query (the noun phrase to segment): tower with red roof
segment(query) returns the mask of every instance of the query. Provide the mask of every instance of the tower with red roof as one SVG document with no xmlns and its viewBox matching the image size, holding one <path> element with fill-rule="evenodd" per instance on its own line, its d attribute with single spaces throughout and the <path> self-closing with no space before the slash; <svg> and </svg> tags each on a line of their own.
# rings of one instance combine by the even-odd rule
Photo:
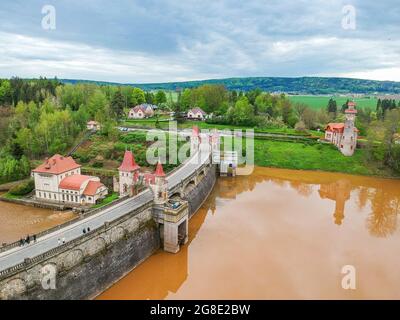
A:
<svg viewBox="0 0 400 320">
<path fill-rule="evenodd" d="M 193 126 L 192 131 L 192 133 L 190 141 L 191 141 L 190 152 L 191 156 L 193 156 L 198 150 L 200 146 L 201 140 L 200 135 L 200 131 L 198 127 L 197 126 Z"/>
<path fill-rule="evenodd" d="M 159 160 L 156 167 L 154 174 L 154 184 L 150 184 L 151 189 L 153 190 L 155 203 L 160 204 L 165 203 L 168 199 L 168 185 L 164 171 L 163 167 L 160 160 Z"/>
<path fill-rule="evenodd" d="M 345 110 L 345 115 L 346 119 L 344 124 L 343 135 L 340 144 L 339 149 L 343 155 L 348 156 L 352 156 L 355 150 L 357 142 L 357 130 L 355 127 L 355 120 L 357 112 L 355 108 L 356 104 L 353 102 L 349 102 L 347 110 Z"/>
<path fill-rule="evenodd" d="M 134 156 L 132 152 L 127 150 L 124 155 L 122 163 L 118 169 L 119 171 L 119 187 L 120 197 L 125 196 L 130 194 L 132 189 L 138 178 L 140 166 L 135 162 Z"/>
</svg>

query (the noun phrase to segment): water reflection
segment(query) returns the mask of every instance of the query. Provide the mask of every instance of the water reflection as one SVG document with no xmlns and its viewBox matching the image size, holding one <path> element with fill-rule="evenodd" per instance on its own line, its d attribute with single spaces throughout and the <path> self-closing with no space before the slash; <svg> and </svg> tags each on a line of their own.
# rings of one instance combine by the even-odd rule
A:
<svg viewBox="0 0 400 320">
<path fill-rule="evenodd" d="M 189 242 L 175 255 L 159 251 L 100 296 L 99 299 L 191 299 L 227 299 L 336 298 L 388 298 L 397 297 L 400 280 L 397 274 L 398 259 L 396 253 L 400 248 L 400 242 L 396 231 L 400 202 L 400 181 L 330 173 L 308 172 L 263 168 L 257 168 L 251 176 L 219 179 L 210 196 L 189 224 Z M 340 286 L 341 266 L 353 263 L 363 270 L 359 281 L 364 284 L 363 290 L 355 292 L 344 292 Z"/>
<path fill-rule="evenodd" d="M 394 233 L 397 228 L 397 216 L 400 212 L 400 181 L 396 180 L 365 177 L 331 173 L 321 173 L 274 169 L 268 169 L 262 170 L 258 167 L 257 174 L 249 176 L 239 176 L 233 179 L 228 179 L 220 180 L 216 187 L 217 191 L 212 194 L 209 205 L 210 209 L 214 211 L 216 206 L 216 202 L 218 198 L 227 199 L 234 199 L 242 193 L 254 190 L 257 184 L 269 182 L 281 188 L 289 187 L 296 191 L 298 195 L 308 198 L 313 194 L 314 190 L 318 190 L 319 198 L 330 200 L 335 203 L 335 208 L 332 215 L 334 223 L 339 226 L 344 223 L 346 203 L 350 198 L 353 192 L 360 211 L 368 207 L 370 212 L 366 222 L 367 227 L 371 235 L 378 237 L 385 237 Z"/>
</svg>

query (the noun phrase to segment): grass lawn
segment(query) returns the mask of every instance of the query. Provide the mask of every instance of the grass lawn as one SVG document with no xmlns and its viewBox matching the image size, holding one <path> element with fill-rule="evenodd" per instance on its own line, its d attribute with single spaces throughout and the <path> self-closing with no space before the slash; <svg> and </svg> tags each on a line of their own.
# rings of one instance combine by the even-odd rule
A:
<svg viewBox="0 0 400 320">
<path fill-rule="evenodd" d="M 316 110 L 327 107 L 330 96 L 304 96 L 298 95 L 300 96 L 288 96 L 289 100 L 293 103 L 303 103 L 307 105 L 311 108 Z M 356 103 L 358 107 L 365 108 L 370 108 L 376 110 L 377 100 L 374 96 L 370 98 L 366 97 L 364 98 L 355 98 L 353 99 Z M 343 104 L 350 98 L 345 97 L 333 96 L 337 103 L 339 110 Z"/>
<path fill-rule="evenodd" d="M 1 197 L 8 199 L 20 199 L 24 197 L 25 196 L 18 195 L 14 195 L 8 192 L 4 194 Z"/>
<path fill-rule="evenodd" d="M 119 197 L 118 193 L 114 193 L 108 195 L 99 203 L 91 207 L 94 209 L 102 207 L 118 199 Z"/>
<path fill-rule="evenodd" d="M 333 145 L 323 145 L 321 144 L 309 145 L 302 143 L 282 142 L 263 140 L 255 140 L 254 147 L 255 164 L 259 166 L 285 168 L 289 169 L 310 170 L 318 170 L 363 175 L 368 175 L 393 177 L 393 173 L 386 168 L 382 168 L 375 164 L 371 163 L 366 163 L 365 159 L 364 150 L 358 149 L 352 157 L 344 157 Z"/>
</svg>

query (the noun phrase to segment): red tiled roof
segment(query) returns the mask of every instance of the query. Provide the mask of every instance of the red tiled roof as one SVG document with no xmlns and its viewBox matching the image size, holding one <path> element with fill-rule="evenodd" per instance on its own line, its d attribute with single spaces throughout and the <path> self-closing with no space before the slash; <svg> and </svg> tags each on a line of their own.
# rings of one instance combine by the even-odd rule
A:
<svg viewBox="0 0 400 320">
<path fill-rule="evenodd" d="M 58 154 L 56 154 L 33 170 L 33 172 L 42 173 L 60 174 L 71 170 L 76 169 L 81 167 L 81 165 L 77 164 L 73 158 L 71 157 L 64 157 Z"/>
<path fill-rule="evenodd" d="M 350 101 L 349 103 L 348 101 L 348 106 L 354 106 L 352 107 L 356 106 L 356 103 L 352 101 Z"/>
<path fill-rule="evenodd" d="M 357 110 L 355 109 L 347 109 L 346 108 L 345 113 L 350 113 L 357 114 Z"/>
<path fill-rule="evenodd" d="M 325 130 L 328 131 L 330 131 L 343 132 L 344 128 L 344 123 L 330 123 L 326 126 Z"/>
<path fill-rule="evenodd" d="M 197 113 L 201 113 L 202 115 L 206 115 L 206 114 L 201 108 L 197 107 L 194 108 L 188 111 L 190 112 L 190 111 L 195 114 Z"/>
<path fill-rule="evenodd" d="M 160 177 L 164 177 L 165 175 L 163 168 L 163 167 L 160 161 L 157 164 L 157 166 L 155 172 L 155 176 Z"/>
<path fill-rule="evenodd" d="M 97 190 L 101 187 L 105 185 L 100 182 L 101 181 L 89 181 L 89 182 L 86 187 L 83 193 L 84 195 L 89 196 L 94 196 L 97 192 Z"/>
<path fill-rule="evenodd" d="M 125 151 L 123 162 L 119 168 L 120 171 L 125 171 L 129 172 L 134 171 L 140 169 L 139 165 L 136 164 L 134 156 L 132 152 L 130 151 Z"/>
<path fill-rule="evenodd" d="M 63 189 L 72 190 L 80 190 L 81 187 L 84 182 L 88 180 L 93 178 L 93 177 L 85 175 L 71 175 L 66 177 L 62 180 L 61 181 L 59 185 L 59 188 Z"/>
</svg>

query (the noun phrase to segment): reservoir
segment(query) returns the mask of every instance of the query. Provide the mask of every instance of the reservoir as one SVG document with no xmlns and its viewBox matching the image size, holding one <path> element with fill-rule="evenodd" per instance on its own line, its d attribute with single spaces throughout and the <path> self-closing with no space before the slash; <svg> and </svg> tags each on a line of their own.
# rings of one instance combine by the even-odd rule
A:
<svg viewBox="0 0 400 320">
<path fill-rule="evenodd" d="M 28 234 L 32 235 L 68 221 L 76 217 L 76 214 L 67 211 L 63 212 L 27 206 L 0 201 L 0 244 L 5 243 L 10 243 L 18 240 L 22 237 L 26 237 Z"/>
<path fill-rule="evenodd" d="M 330 173 L 262 168 L 256 168 L 252 176 L 240 176 L 233 178 L 219 178 L 214 189 L 199 211 L 191 218 L 189 226 L 189 242 L 176 254 L 170 254 L 160 250 L 99 296 L 98 299 L 400 299 L 400 233 L 398 229 L 400 208 L 400 180 L 394 180 Z M 354 267 L 355 289 L 343 289 L 341 280 L 347 275 L 341 272 L 346 265 Z M 2 211 L 5 203 L 1 203 Z"/>
</svg>

